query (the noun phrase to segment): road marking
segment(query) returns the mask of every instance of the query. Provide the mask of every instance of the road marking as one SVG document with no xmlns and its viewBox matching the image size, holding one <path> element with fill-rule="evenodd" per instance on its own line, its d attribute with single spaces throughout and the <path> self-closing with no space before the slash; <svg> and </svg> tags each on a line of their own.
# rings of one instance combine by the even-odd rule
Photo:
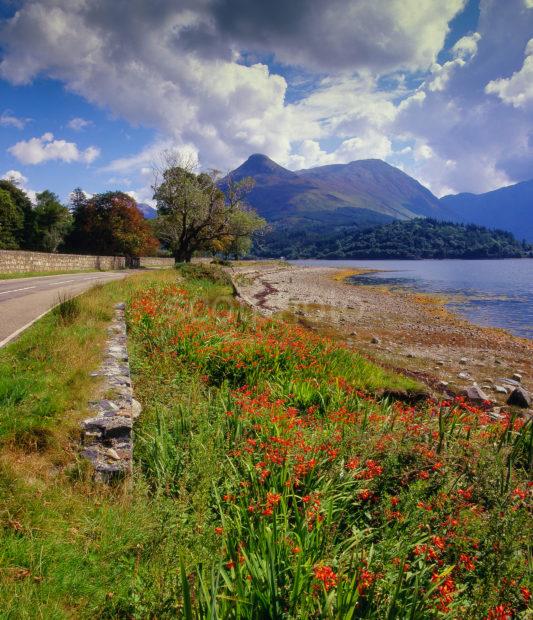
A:
<svg viewBox="0 0 533 620">
<path fill-rule="evenodd" d="M 29 287 L 25 287 L 17 289 L 14 289 L 6 291 L 0 292 L 0 295 L 10 293 L 26 290 L 33 289 L 37 287 L 35 286 L 31 286 Z"/>
<path fill-rule="evenodd" d="M 0 349 L 4 347 L 31 326 L 46 315 L 62 302 L 58 302 L 33 319 L 25 325 L 18 329 L 2 340 L 0 342 Z M 114 272 L 116 273 L 108 273 L 104 275 L 108 277 L 117 276 L 127 277 L 130 273 L 123 273 L 125 274 Z M 72 296 L 71 298 L 79 296 L 86 292 L 86 289 Z M 37 288 L 34 286 L 26 287 L 16 290 L 23 290 Z M 89 279 L 98 279 L 102 276 L 98 276 L 94 278 Z M 6 291 L 3 293 L 12 292 L 14 291 Z"/>
<path fill-rule="evenodd" d="M 49 286 L 55 286 L 55 285 L 76 281 L 73 279 L 69 280 L 50 283 L 46 284 Z"/>
</svg>

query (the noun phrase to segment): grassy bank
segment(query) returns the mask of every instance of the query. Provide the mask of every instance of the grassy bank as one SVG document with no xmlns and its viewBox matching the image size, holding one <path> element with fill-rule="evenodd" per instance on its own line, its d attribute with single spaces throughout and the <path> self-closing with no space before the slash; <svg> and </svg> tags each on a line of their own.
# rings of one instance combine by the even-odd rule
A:
<svg viewBox="0 0 533 620">
<path fill-rule="evenodd" d="M 528 565 L 527 469 L 531 466 L 532 427 L 515 418 L 493 422 L 484 412 L 460 403 L 425 403 L 415 406 L 374 398 L 382 390 L 405 392 L 418 389 L 409 379 L 387 373 L 352 352 L 297 326 L 259 317 L 235 305 L 224 275 L 191 265 L 179 282 L 174 272 L 146 273 L 100 287 L 79 298 L 80 308 L 67 318 L 59 312 L 38 323 L 19 341 L 0 353 L 0 416 L 0 494 L 2 526 L 0 592 L 3 614 L 11 618 L 164 618 L 169 617 L 254 618 L 483 618 L 526 617 Z M 131 483 L 109 489 L 94 485 L 74 452 L 77 425 L 94 385 L 86 376 L 98 363 L 113 302 L 127 300 L 131 361 L 136 395 L 145 407 L 136 429 L 135 474 Z"/>
<path fill-rule="evenodd" d="M 103 271 L 94 269 L 88 269 L 90 270 L 58 271 L 38 271 L 32 272 L 10 273 L 0 273 L 0 280 L 24 279 L 34 277 L 38 277 L 60 275 L 68 275 L 84 273 L 100 273 Z"/>
</svg>

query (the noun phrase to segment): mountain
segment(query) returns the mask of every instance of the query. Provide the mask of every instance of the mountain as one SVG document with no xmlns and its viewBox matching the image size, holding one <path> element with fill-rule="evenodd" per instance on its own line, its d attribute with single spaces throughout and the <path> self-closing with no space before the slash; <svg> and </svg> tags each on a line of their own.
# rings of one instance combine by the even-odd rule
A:
<svg viewBox="0 0 533 620">
<path fill-rule="evenodd" d="M 464 193 L 446 196 L 441 199 L 441 204 L 452 213 L 450 220 L 461 222 L 471 222 L 485 226 L 507 230 L 511 232 L 519 239 L 525 239 L 533 242 L 533 180 L 530 180 L 482 194 Z"/>
<path fill-rule="evenodd" d="M 152 219 L 156 218 L 158 214 L 157 210 L 148 204 L 146 203 L 139 203 L 138 202 L 137 207 L 144 217 L 146 219 Z"/>
<path fill-rule="evenodd" d="M 426 188 L 417 181 L 400 170 L 379 159 L 368 159 L 342 164 L 327 165 L 299 171 L 300 176 L 328 187 L 332 191 L 341 196 L 354 207 L 366 208 L 384 213 L 396 219 L 410 219 L 415 215 L 432 216 L 439 214 L 442 210 L 439 200 Z"/>
<path fill-rule="evenodd" d="M 366 228 L 399 219 L 409 219 L 419 216 L 436 216 L 444 210 L 435 196 L 415 180 L 396 168 L 379 160 L 366 160 L 320 167 L 294 172 L 284 168 L 263 154 L 254 154 L 229 175 L 236 181 L 248 176 L 255 179 L 255 186 L 247 198 L 250 205 L 270 223 L 277 227 L 286 225 L 309 229 L 323 229 L 324 225 L 337 227 L 352 226 Z M 222 187 L 228 181 L 222 180 Z"/>
</svg>

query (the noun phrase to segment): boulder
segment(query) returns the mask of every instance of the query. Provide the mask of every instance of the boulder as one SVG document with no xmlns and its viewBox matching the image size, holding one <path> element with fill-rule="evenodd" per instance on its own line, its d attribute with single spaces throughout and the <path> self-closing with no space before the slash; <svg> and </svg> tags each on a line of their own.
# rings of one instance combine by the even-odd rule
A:
<svg viewBox="0 0 533 620">
<path fill-rule="evenodd" d="M 527 409 L 530 407 L 533 401 L 531 396 L 525 389 L 521 387 L 516 387 L 511 393 L 507 400 L 507 404 Z"/>
<path fill-rule="evenodd" d="M 488 396 L 484 393 L 482 389 L 475 385 L 473 385 L 462 391 L 462 395 L 464 395 L 468 400 L 479 403 L 489 400 Z"/>
<path fill-rule="evenodd" d="M 522 375 L 518 373 L 514 373 L 512 376 L 512 379 L 520 383 L 521 383 L 522 379 Z"/>
<path fill-rule="evenodd" d="M 508 390 L 506 387 L 498 385 L 494 385 L 494 391 L 497 393 L 504 394 L 508 394 Z"/>
<path fill-rule="evenodd" d="M 372 344 L 380 344 L 381 342 L 381 341 L 377 336 L 373 336 L 371 340 Z"/>
</svg>

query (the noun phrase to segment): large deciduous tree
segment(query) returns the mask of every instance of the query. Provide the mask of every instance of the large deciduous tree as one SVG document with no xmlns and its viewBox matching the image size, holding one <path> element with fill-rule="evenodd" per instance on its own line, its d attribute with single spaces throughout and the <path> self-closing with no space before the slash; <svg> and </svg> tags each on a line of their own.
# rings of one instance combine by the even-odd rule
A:
<svg viewBox="0 0 533 620">
<path fill-rule="evenodd" d="M 33 212 L 33 225 L 34 229 L 32 247 L 35 249 L 50 252 L 56 252 L 58 248 L 63 242 L 72 224 L 72 216 L 68 208 L 61 204 L 57 195 L 47 190 L 36 195 L 36 205 Z"/>
<path fill-rule="evenodd" d="M 177 262 L 189 262 L 196 251 L 205 251 L 215 253 L 226 253 L 232 248 L 238 253 L 245 251 L 254 232 L 264 227 L 266 223 L 251 209 L 245 205 L 244 198 L 253 186 L 253 180 L 249 178 L 234 183 L 231 179 L 225 179 L 223 192 L 219 184 L 220 178 L 217 171 L 205 172 L 198 174 L 194 173 L 194 165 L 178 157 L 166 156 L 165 166 L 159 174 L 153 187 L 159 215 L 154 224 L 156 233 L 160 240 L 171 252 Z"/>
<path fill-rule="evenodd" d="M 144 218 L 138 208 L 135 199 L 122 192 L 109 192 L 95 195 L 88 200 L 80 190 L 74 190 L 71 200 L 74 221 L 72 233 L 69 239 L 69 245 L 72 250 L 96 254 L 104 254 L 134 256 L 151 255 L 155 253 L 159 244 L 152 232 L 150 225 Z"/>
<path fill-rule="evenodd" d="M 14 247 L 27 249 L 31 248 L 33 229 L 33 208 L 31 200 L 25 192 L 17 186 L 15 178 L 5 179 L 0 180 L 0 189 L 8 193 L 15 208 L 18 214 L 15 218 L 18 223 L 13 231 Z M 0 215 L 0 224 L 6 231 L 6 223 L 1 221 L 2 215 Z"/>
<path fill-rule="evenodd" d="M 17 249 L 19 246 L 19 240 L 23 230 L 24 222 L 23 215 L 17 207 L 10 193 L 4 189 L 0 189 L 0 249 Z"/>
</svg>

